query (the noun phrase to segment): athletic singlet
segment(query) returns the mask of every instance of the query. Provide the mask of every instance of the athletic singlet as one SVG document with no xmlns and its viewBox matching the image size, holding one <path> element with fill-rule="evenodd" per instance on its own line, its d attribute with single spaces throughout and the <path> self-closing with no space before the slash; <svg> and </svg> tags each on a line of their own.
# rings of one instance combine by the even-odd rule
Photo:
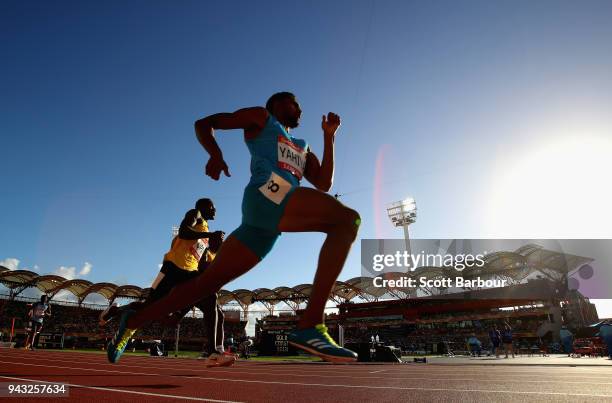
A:
<svg viewBox="0 0 612 403">
<path fill-rule="evenodd" d="M 291 136 L 274 116 L 270 115 L 263 130 L 254 139 L 246 139 L 247 146 L 251 155 L 251 162 L 250 166 L 251 174 L 249 186 L 257 186 L 269 184 L 271 180 L 282 188 L 283 186 L 287 188 L 283 195 L 290 189 L 298 186 L 303 176 L 306 164 L 306 158 L 308 151 L 308 144 L 302 139 L 298 139 Z M 272 190 L 277 189 L 272 185 Z"/>
<path fill-rule="evenodd" d="M 169 252 L 165 254 L 164 261 L 170 261 L 180 268 L 187 271 L 198 271 L 198 264 L 205 251 L 208 246 L 208 239 L 188 240 L 179 238 L 178 235 L 172 240 L 171 248 Z M 198 224 L 193 227 L 193 230 L 197 232 L 209 232 L 208 226 L 205 220 L 202 224 Z"/>
</svg>

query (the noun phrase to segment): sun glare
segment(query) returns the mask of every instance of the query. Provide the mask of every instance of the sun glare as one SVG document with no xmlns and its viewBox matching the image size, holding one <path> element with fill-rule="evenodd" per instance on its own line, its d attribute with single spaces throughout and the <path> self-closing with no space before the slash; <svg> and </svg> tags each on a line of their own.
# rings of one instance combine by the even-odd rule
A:
<svg viewBox="0 0 612 403">
<path fill-rule="evenodd" d="M 585 135 L 563 138 L 539 145 L 517 155 L 511 155 L 501 166 L 492 179 L 487 209 L 485 227 L 489 233 L 499 237 L 532 238 L 612 238 L 612 185 L 610 181 L 612 170 L 612 139 Z"/>
</svg>

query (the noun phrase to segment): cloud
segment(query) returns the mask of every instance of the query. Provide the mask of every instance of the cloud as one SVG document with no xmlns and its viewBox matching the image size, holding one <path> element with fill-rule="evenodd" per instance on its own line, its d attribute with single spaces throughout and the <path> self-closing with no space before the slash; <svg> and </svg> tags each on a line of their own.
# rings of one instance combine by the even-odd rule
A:
<svg viewBox="0 0 612 403">
<path fill-rule="evenodd" d="M 93 266 L 90 262 L 85 262 L 82 268 L 77 272 L 76 267 L 72 266 L 61 266 L 55 270 L 53 274 L 61 276 L 69 280 L 75 279 L 77 276 L 87 276 L 91 271 Z"/>
<path fill-rule="evenodd" d="M 53 274 L 58 275 L 70 280 L 75 278 L 76 269 L 74 266 L 68 267 L 64 266 L 60 266 Z"/>
<path fill-rule="evenodd" d="M 80 276 L 86 276 L 90 273 L 93 266 L 91 263 L 87 262 L 85 262 L 83 267 L 82 268 L 79 273 Z"/>
<path fill-rule="evenodd" d="M 4 266 L 10 270 L 28 270 L 36 272 L 38 272 L 40 268 L 38 265 L 34 265 L 32 269 L 24 267 L 20 268 L 19 269 L 20 260 L 16 258 L 7 258 L 1 261 L 0 262 L 0 266 Z"/>
<path fill-rule="evenodd" d="M 1 261 L 0 260 L 0 265 L 5 267 L 9 269 L 10 270 L 17 270 L 20 262 L 20 260 L 15 258 L 7 258 Z"/>
</svg>

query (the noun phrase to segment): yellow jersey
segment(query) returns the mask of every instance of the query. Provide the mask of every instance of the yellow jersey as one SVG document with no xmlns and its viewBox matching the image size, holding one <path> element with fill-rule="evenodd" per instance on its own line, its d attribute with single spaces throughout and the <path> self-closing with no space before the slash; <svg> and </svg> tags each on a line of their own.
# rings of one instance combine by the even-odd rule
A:
<svg viewBox="0 0 612 403">
<path fill-rule="evenodd" d="M 170 261 L 178 267 L 187 271 L 197 271 L 199 262 L 208 246 L 208 239 L 188 240 L 182 239 L 177 235 L 172 241 L 170 251 L 164 255 L 164 261 Z M 209 232 L 207 221 L 203 221 L 202 224 L 196 224 L 192 229 L 197 232 Z"/>
</svg>

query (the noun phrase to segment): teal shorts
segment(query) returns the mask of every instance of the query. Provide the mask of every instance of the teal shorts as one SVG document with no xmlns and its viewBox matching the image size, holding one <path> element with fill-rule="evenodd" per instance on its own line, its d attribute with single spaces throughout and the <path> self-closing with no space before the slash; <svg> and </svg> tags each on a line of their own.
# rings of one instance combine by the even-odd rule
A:
<svg viewBox="0 0 612 403">
<path fill-rule="evenodd" d="M 280 234 L 278 226 L 283 215 L 287 202 L 297 187 L 292 187 L 278 204 L 264 196 L 257 185 L 250 185 L 245 188 L 242 204 L 242 224 L 230 235 L 235 237 L 262 259 L 268 254 L 273 247 Z"/>
</svg>

